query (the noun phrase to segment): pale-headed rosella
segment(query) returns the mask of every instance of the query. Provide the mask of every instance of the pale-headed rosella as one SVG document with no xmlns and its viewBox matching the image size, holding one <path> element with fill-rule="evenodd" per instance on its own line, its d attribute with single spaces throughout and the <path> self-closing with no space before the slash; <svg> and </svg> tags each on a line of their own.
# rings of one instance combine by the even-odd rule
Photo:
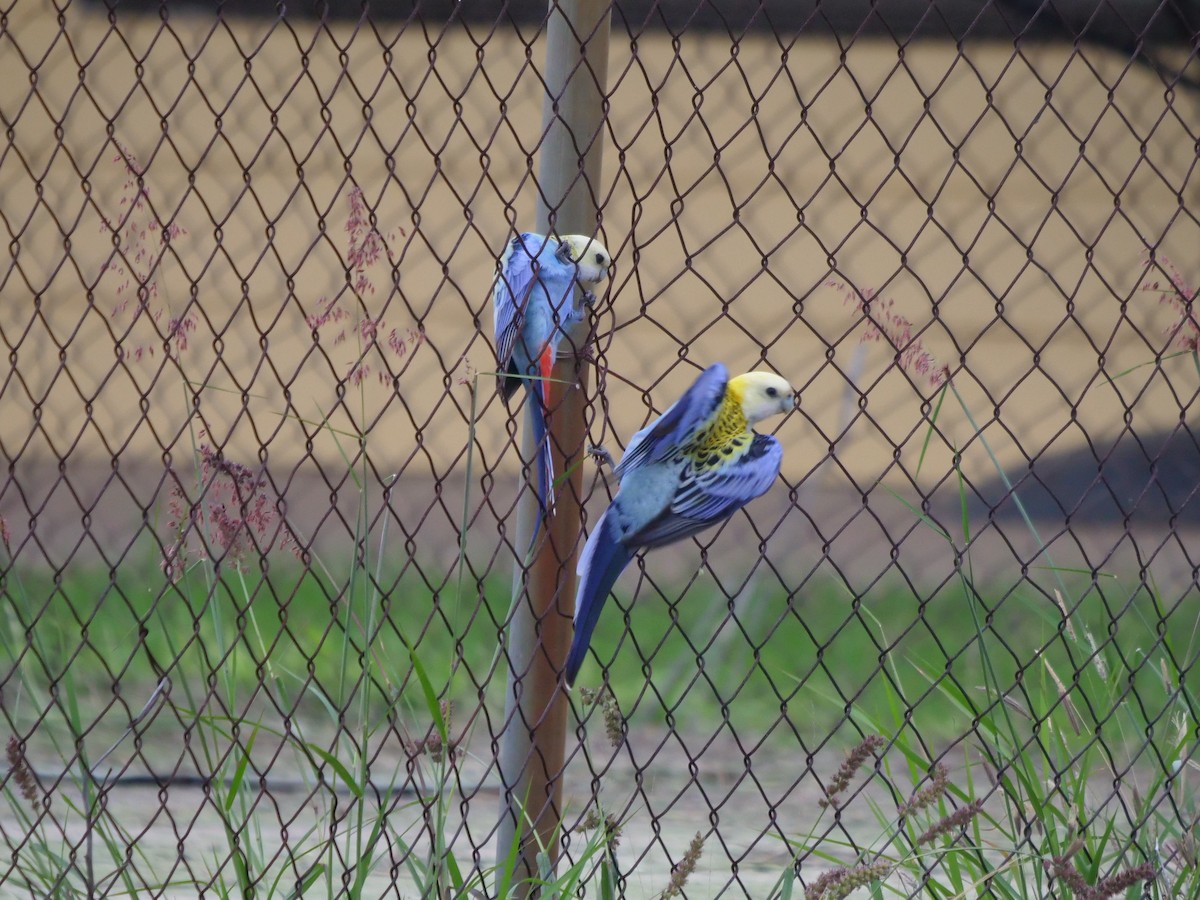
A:
<svg viewBox="0 0 1200 900">
<path fill-rule="evenodd" d="M 574 300 L 577 284 L 583 291 L 585 304 L 594 301 L 590 288 L 605 278 L 612 260 L 608 252 L 599 242 L 577 234 L 555 239 L 532 233 L 521 233 L 511 240 L 499 261 L 493 292 L 495 339 L 500 376 L 499 389 L 507 401 L 523 383 L 532 407 L 530 416 L 538 455 L 533 464 L 537 471 L 538 516 L 531 543 L 535 542 L 543 514 L 550 512 L 552 501 L 553 468 L 546 420 L 551 372 L 567 327 L 584 319 L 587 313 Z"/>
<path fill-rule="evenodd" d="M 618 576 L 638 551 L 676 542 L 726 520 L 745 504 L 766 492 L 778 477 L 782 458 L 781 444 L 773 437 L 756 433 L 752 426 L 766 418 L 793 410 L 796 394 L 786 380 L 772 373 L 754 372 L 729 379 L 725 365 L 717 363 L 704 370 L 683 396 L 655 421 L 634 435 L 614 472 L 620 483 L 618 492 L 590 534 L 578 563 L 579 582 L 574 619 L 574 637 L 565 666 L 566 683 L 572 686 L 584 660 L 601 611 Z"/>
</svg>

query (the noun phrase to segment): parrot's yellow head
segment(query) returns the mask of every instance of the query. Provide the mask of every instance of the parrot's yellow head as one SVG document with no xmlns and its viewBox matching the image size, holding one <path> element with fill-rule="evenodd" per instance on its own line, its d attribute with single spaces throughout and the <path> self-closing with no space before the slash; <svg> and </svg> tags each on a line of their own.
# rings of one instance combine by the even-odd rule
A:
<svg viewBox="0 0 1200 900">
<path fill-rule="evenodd" d="M 752 372 L 730 379 L 727 389 L 733 396 L 738 398 L 748 425 L 752 426 L 758 422 L 775 415 L 789 412 L 796 407 L 796 393 L 785 379 L 773 373 L 763 372 Z"/>
<path fill-rule="evenodd" d="M 612 262 L 609 252 L 599 241 L 580 235 L 568 235 L 560 238 L 560 244 L 566 248 L 571 260 L 577 264 L 577 280 L 583 285 L 595 285 L 606 277 Z"/>
</svg>

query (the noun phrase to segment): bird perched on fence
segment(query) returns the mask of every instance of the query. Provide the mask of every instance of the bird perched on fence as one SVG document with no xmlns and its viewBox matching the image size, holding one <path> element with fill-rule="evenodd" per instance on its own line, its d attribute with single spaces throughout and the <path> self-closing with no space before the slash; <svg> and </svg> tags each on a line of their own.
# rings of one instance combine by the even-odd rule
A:
<svg viewBox="0 0 1200 900">
<path fill-rule="evenodd" d="M 579 583 L 574 620 L 575 630 L 565 669 L 566 684 L 572 685 L 582 664 L 601 610 L 615 581 L 638 550 L 655 548 L 684 539 L 723 521 L 747 503 L 766 492 L 779 474 L 783 451 L 777 439 L 752 431 L 758 421 L 794 409 L 796 395 L 786 380 L 772 373 L 754 372 L 729 379 L 725 365 L 717 363 L 707 368 L 677 402 L 655 421 L 634 435 L 614 473 L 621 483 L 617 494 L 588 538 L 578 564 Z"/>
<path fill-rule="evenodd" d="M 550 376 L 566 327 L 584 319 L 586 313 L 575 301 L 575 285 L 582 287 L 584 304 L 595 302 L 590 289 L 604 278 L 612 261 L 608 252 L 598 241 L 576 234 L 556 239 L 533 233 L 522 233 L 513 238 L 500 258 L 493 293 L 495 336 L 500 375 L 499 388 L 506 401 L 524 383 L 532 407 L 530 418 L 534 430 L 539 510 L 531 544 L 536 540 L 542 517 L 551 510 L 553 474 L 546 420 Z"/>
</svg>

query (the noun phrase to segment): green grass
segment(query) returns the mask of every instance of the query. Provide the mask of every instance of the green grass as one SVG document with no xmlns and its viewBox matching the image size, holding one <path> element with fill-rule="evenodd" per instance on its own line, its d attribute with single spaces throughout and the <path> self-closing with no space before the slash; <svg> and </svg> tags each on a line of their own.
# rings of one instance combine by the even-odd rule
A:
<svg viewBox="0 0 1200 900">
<path fill-rule="evenodd" d="M 51 650 L 43 657 L 25 655 L 22 664 L 45 685 L 60 680 L 67 671 L 103 694 L 118 680 L 125 690 L 154 687 L 159 671 L 179 667 L 207 674 L 218 672 L 237 690 L 252 691 L 267 675 L 267 663 L 280 676 L 319 683 L 328 697 L 338 702 L 353 693 L 349 684 L 339 689 L 348 608 L 353 611 L 352 633 L 365 625 L 353 598 L 330 587 L 325 579 L 286 562 L 272 567 L 268 576 L 243 576 L 230 569 L 209 585 L 193 576 L 170 586 L 153 567 L 122 571 L 112 578 L 103 570 L 72 569 L 56 580 L 46 573 L 26 572 L 20 578 L 27 601 L 20 601 L 7 583 L 2 598 L 11 612 L 10 627 L 18 641 L 5 649 L 7 665 L 23 652 L 27 634 L 38 638 Z M 454 590 L 435 591 L 414 575 L 384 581 L 390 586 L 379 602 L 383 617 L 370 638 L 370 654 L 387 661 L 389 683 L 379 685 L 385 692 L 411 680 L 407 647 L 418 649 L 435 683 L 446 684 L 453 660 L 463 661 L 475 671 L 486 674 L 497 644 L 498 625 L 507 605 L 500 581 L 489 586 L 488 612 L 474 616 L 474 606 L 454 603 Z M 354 633 L 350 655 L 356 671 L 364 671 L 366 647 Z"/>
<path fill-rule="evenodd" d="M 667 720 L 707 728 L 725 721 L 753 731 L 769 728 L 782 716 L 807 736 L 836 730 L 851 705 L 878 720 L 892 718 L 898 697 L 926 739 L 953 739 L 970 728 L 971 715 L 934 685 L 946 681 L 982 704 L 985 673 L 976 630 L 963 589 L 954 584 L 923 600 L 906 587 L 876 585 L 866 598 L 854 599 L 842 584 L 812 583 L 790 599 L 782 590 L 760 590 L 730 611 L 724 598 L 694 588 L 674 604 L 650 592 L 630 606 L 621 591 L 600 620 L 579 684 L 599 684 L 603 659 L 611 688 L 633 725 Z M 349 681 L 343 671 L 345 614 L 355 601 L 288 559 L 243 583 L 237 571 L 224 573 L 211 592 L 202 579 L 186 578 L 171 586 L 148 564 L 138 571 L 70 570 L 57 580 L 36 571 L 20 576 L 29 603 L 17 602 L 6 583 L 4 601 L 15 617 L 9 627 L 36 635 L 51 652 L 43 659 L 26 654 L 21 665 L 43 685 L 59 681 L 69 667 L 77 683 L 108 697 L 116 684 L 128 698 L 152 691 L 160 675 L 174 670 L 205 682 L 219 672 L 237 694 L 248 695 L 270 674 L 292 684 L 297 693 L 311 680 L 336 707 L 351 697 L 365 668 L 361 634 L 351 636 Z M 459 601 L 452 577 L 438 590 L 422 577 L 381 577 L 380 618 L 369 650 L 382 665 L 372 669 L 375 704 L 416 691 L 407 648 L 417 651 L 434 686 L 455 701 L 474 702 L 478 694 L 470 678 L 450 676 L 461 665 L 482 681 L 491 669 L 509 602 L 507 577 L 470 588 Z M 1182 661 L 1197 655 L 1196 619 L 1183 608 L 1165 609 L 1145 590 L 1117 609 L 1095 591 L 1084 594 L 1070 624 L 1106 646 L 1151 718 L 1167 704 L 1155 647 Z M 999 684 L 1048 687 L 1055 675 L 1068 684 L 1087 658 L 1067 640 L 1059 607 L 1027 585 L 994 602 L 984 627 Z M 1198 667 L 1183 667 L 1182 680 L 1192 692 L 1200 688 Z M 1 660 L 6 667 L 15 663 L 12 645 Z M 312 698 L 302 710 L 321 715 Z M 365 623 L 352 618 L 352 633 Z"/>
<path fill-rule="evenodd" d="M 146 747 L 175 747 L 168 758 L 145 757 L 165 774 L 177 766 L 208 777 L 208 809 L 221 816 L 228 846 L 192 866 L 192 872 L 209 872 L 217 896 L 244 896 L 256 887 L 265 896 L 331 893 L 344 877 L 352 880 L 349 896 L 369 896 L 392 860 L 404 858 L 404 874 L 421 896 L 464 895 L 503 874 L 479 871 L 448 848 L 446 817 L 457 802 L 460 727 L 451 731 L 451 701 L 476 697 L 470 676 L 484 680 L 495 660 L 498 627 L 489 614 L 457 600 L 457 589 L 435 590 L 416 576 L 366 579 L 361 566 L 349 566 L 343 587 L 289 562 L 262 576 L 203 562 L 173 585 L 152 567 L 115 573 L 74 569 L 60 576 L 10 569 L 0 589 L 8 615 L 0 641 L 0 671 L 4 671 L 6 732 L 21 745 L 9 748 L 9 776 L 0 780 L 9 812 L 20 823 L 17 883 L 43 895 L 90 896 L 118 877 L 132 896 L 138 889 L 122 849 L 141 857 L 136 838 L 105 813 L 97 798 L 107 779 L 104 747 L 121 745 L 124 759 L 135 727 Z M 304 781 L 318 823 L 294 832 L 285 857 L 272 851 L 271 818 L 257 812 L 262 799 L 255 772 L 269 764 L 276 779 Z M 577 841 L 575 861 L 558 876 L 571 884 L 605 870 L 603 834 Z M 86 852 L 72 851 L 58 822 L 35 815 L 43 797 L 86 827 Z M 65 767 L 67 780 L 36 784 L 29 798 L 15 772 L 29 764 L 43 774 Z M 170 711 L 142 722 L 136 710 L 167 702 Z M 383 742 L 402 752 L 377 758 Z M 501 621 L 509 601 L 497 601 L 496 619 Z M 142 876 L 156 866 L 141 859 Z"/>
<path fill-rule="evenodd" d="M 1170 609 L 1146 591 L 1110 607 L 1122 591 L 1084 592 L 1076 608 L 1053 603 L 1049 617 L 1033 601 L 1016 594 L 995 610 L 964 576 L 961 618 L 971 627 L 961 655 L 947 637 L 954 629 L 939 630 L 948 662 L 943 670 L 896 656 L 889 661 L 888 678 L 875 685 L 888 701 L 882 714 L 866 695 L 847 706 L 847 716 L 866 739 L 833 779 L 829 802 L 808 831 L 789 842 L 799 863 L 826 865 L 814 897 L 831 898 L 868 886 L 875 897 L 893 892 L 900 872 L 929 896 L 1062 897 L 1197 897 L 1194 820 L 1196 797 L 1189 778 L 1197 708 L 1197 622 L 1187 600 Z M 827 817 L 850 806 L 868 806 L 879 827 L 876 839 L 848 841 L 828 830 Z M 893 801 L 845 791 L 857 778 L 879 782 Z M 960 746 L 946 759 L 930 734 L 959 738 Z M 924 684 L 933 703 L 914 702 L 914 692 Z"/>
<path fill-rule="evenodd" d="M 632 606 L 622 589 L 605 611 L 579 682 L 583 688 L 606 680 L 628 726 L 712 732 L 727 727 L 743 738 L 764 735 L 836 747 L 880 734 L 885 749 L 876 774 L 898 801 L 927 785 L 940 750 L 963 741 L 956 780 L 943 779 L 935 797 L 908 816 L 871 804 L 879 824 L 878 840 L 852 843 L 822 832 L 823 812 L 787 845 L 809 880 L 819 860 L 843 880 L 830 887 L 829 897 L 857 884 L 881 897 L 889 877 L 933 872 L 930 896 L 967 895 L 986 880 L 997 896 L 1044 896 L 1053 884 L 1115 884 L 1158 862 L 1142 846 L 1187 846 L 1191 838 L 1161 798 L 1169 792 L 1193 803 L 1174 771 L 1188 759 L 1200 673 L 1196 618 L 1186 599 L 1171 607 L 1146 589 L 1130 592 L 1113 578 L 1042 572 L 1076 600 L 1043 595 L 1032 581 L 986 587 L 973 583 L 968 571 L 930 596 L 881 582 L 856 599 L 844 584 L 812 581 L 789 597 L 781 588 L 732 599 L 693 587 L 683 596 L 648 592 Z M 223 897 L 271 883 L 272 891 L 315 891 L 351 876 L 358 896 L 386 862 L 385 846 L 406 854 L 408 881 L 431 889 L 504 874 L 468 874 L 443 843 L 446 822 L 437 817 L 428 825 L 431 851 L 414 851 L 421 837 L 398 829 L 401 768 L 382 770 L 370 747 L 399 722 L 403 733 L 435 735 L 443 748 L 455 738 L 446 719 L 451 703 L 472 711 L 482 696 L 478 687 L 494 670 L 511 584 L 506 577 L 460 587 L 455 573 L 391 574 L 346 564 L 346 575 L 309 571 L 278 553 L 265 574 L 203 564 L 173 585 L 156 567 L 127 565 L 117 573 L 79 568 L 55 576 L 10 569 L 0 589 L 8 612 L 0 663 L 11 677 L 4 712 L 10 733 L 26 735 L 34 724 L 38 759 L 46 743 L 73 773 L 77 786 L 65 798 L 80 821 L 99 815 L 94 770 L 165 676 L 194 760 L 213 777 L 213 804 L 226 817 L 230 853 L 207 864 Z M 4 788 L 10 806 L 34 836 L 24 843 L 23 876 L 50 894 L 83 895 L 107 878 L 121 878 L 134 891 L 120 848 L 136 844 L 118 824 L 96 819 L 85 866 L 29 816 L 11 779 Z M 316 786 L 326 817 L 339 825 L 302 834 L 292 846 L 297 869 L 274 860 L 255 809 L 252 758 L 272 741 L 290 749 L 290 766 Z M 420 757 L 430 794 L 419 801 L 442 816 L 455 803 L 452 754 Z M 607 877 L 605 836 L 593 834 L 561 879 Z M 1196 878 L 1171 875 L 1177 896 L 1200 896 Z M 483 701 L 497 709 L 504 702 L 499 680 L 483 687 Z M 938 832 L 956 811 L 978 804 L 974 815 Z M 792 874 L 781 877 L 778 897 L 793 889 Z M 1116 791 L 1123 805 L 1096 805 Z M 1138 822 L 1140 845 L 1130 841 L 1130 822 Z"/>
<path fill-rule="evenodd" d="M 977 709 L 988 706 L 985 663 L 967 595 L 957 582 L 924 600 L 905 587 L 877 584 L 865 598 L 854 599 L 841 584 L 808 585 L 789 602 L 784 592 L 760 591 L 731 614 L 722 599 L 691 593 L 673 609 L 664 598 L 648 596 L 623 613 L 617 604 L 603 616 L 591 646 L 607 666 L 609 682 L 628 716 L 668 714 L 675 722 L 703 728 L 722 721 L 754 731 L 768 727 L 782 716 L 805 736 L 823 736 L 840 727 L 852 707 L 874 720 L 917 730 L 925 740 L 950 741 L 968 732 Z M 1071 615 L 1071 628 L 1105 646 L 1115 671 L 1133 687 L 1150 717 L 1170 703 L 1155 649 L 1169 650 L 1176 660 L 1193 660 L 1197 651 L 1196 619 L 1185 606 L 1164 610 L 1154 596 L 1143 590 L 1118 607 L 1094 591 L 1086 594 Z M 1011 702 L 1029 704 L 1022 692 L 1035 686 L 1050 687 L 1055 675 L 1069 685 L 1079 671 L 1087 671 L 1086 657 L 1064 631 L 1063 614 L 1055 602 L 1026 583 L 985 610 L 982 632 L 998 684 L 1015 686 Z M 1173 667 L 1191 691 L 1200 691 L 1200 671 L 1183 665 Z M 602 675 L 594 658 L 585 665 L 579 683 L 595 684 Z M 650 654 L 654 693 L 646 695 L 642 658 Z M 946 682 L 967 698 L 966 708 L 937 687 Z"/>
</svg>

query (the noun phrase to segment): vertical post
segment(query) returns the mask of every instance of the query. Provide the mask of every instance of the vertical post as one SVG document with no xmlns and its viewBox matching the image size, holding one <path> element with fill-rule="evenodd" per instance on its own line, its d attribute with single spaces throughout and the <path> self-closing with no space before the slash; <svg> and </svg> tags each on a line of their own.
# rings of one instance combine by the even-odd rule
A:
<svg viewBox="0 0 1200 900">
<path fill-rule="evenodd" d="M 520 840 L 515 880 L 537 876 L 539 848 L 545 848 L 552 865 L 557 861 L 568 705 L 559 680 L 572 637 L 576 547 L 580 535 L 582 470 L 578 465 L 585 442 L 584 399 L 590 371 L 577 352 L 583 350 L 587 324 L 560 348 L 550 389 L 550 439 L 556 477 L 571 473 L 557 496 L 556 512 L 549 517 L 532 563 L 518 560 L 514 576 L 515 608 L 507 639 L 508 672 L 504 730 L 500 744 L 499 763 L 503 787 L 497 848 L 501 858 Z M 611 0 L 550 0 L 547 30 L 543 140 L 540 150 L 537 231 L 548 234 L 594 233 L 596 224 L 595 194 L 601 171 Z M 515 547 L 527 548 L 539 512 L 534 491 L 526 491 L 519 506 Z M 527 423 L 523 439 L 523 459 L 534 460 L 536 449 Z M 528 884 L 518 895 L 535 896 L 536 887 Z"/>
</svg>

